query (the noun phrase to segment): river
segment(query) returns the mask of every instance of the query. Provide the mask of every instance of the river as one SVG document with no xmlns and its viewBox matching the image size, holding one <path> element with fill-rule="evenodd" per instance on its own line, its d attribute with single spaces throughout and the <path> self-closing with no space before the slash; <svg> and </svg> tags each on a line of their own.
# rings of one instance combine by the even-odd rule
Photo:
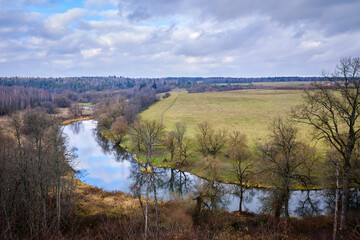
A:
<svg viewBox="0 0 360 240">
<path fill-rule="evenodd" d="M 68 136 L 69 147 L 76 148 L 75 152 L 77 156 L 73 167 L 77 170 L 81 171 L 80 179 L 86 183 L 110 191 L 121 191 L 127 193 L 132 193 L 131 187 L 136 181 L 139 185 L 143 184 L 142 174 L 140 170 L 141 165 L 134 160 L 132 154 L 125 152 L 120 148 L 105 139 L 96 132 L 96 120 L 86 120 L 65 126 L 63 130 L 64 134 Z M 167 200 L 178 197 L 196 196 L 197 190 L 207 182 L 207 181 L 189 173 L 175 170 L 160 168 L 155 168 L 158 193 L 158 199 Z M 330 208 L 328 202 L 331 202 L 326 190 L 292 191 L 289 205 L 290 209 L 290 215 L 297 217 L 302 217 L 308 214 L 318 215 L 319 214 L 327 214 Z M 250 189 L 245 192 L 245 201 L 242 208 L 254 213 L 267 212 L 266 205 L 266 201 L 271 191 L 264 189 L 255 189 Z M 216 203 L 217 208 L 223 207 L 230 211 L 238 210 L 239 206 L 239 197 L 233 194 L 236 185 L 230 184 L 215 183 L 211 186 L 221 191 L 220 198 Z M 192 201 L 190 197 L 188 201 Z"/>
</svg>

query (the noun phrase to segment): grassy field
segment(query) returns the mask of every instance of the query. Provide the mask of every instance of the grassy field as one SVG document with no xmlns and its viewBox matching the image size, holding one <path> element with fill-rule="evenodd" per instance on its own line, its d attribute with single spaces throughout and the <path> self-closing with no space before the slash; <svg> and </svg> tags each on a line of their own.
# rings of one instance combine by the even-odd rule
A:
<svg viewBox="0 0 360 240">
<path fill-rule="evenodd" d="M 275 118 L 279 116 L 284 116 L 295 106 L 302 103 L 302 96 L 303 92 L 299 90 L 238 90 L 240 91 L 222 92 L 190 93 L 182 92 L 173 92 L 170 97 L 162 100 L 154 104 L 140 115 L 141 119 L 148 120 L 161 120 L 165 125 L 167 130 L 171 130 L 177 121 L 188 123 L 188 136 L 194 136 L 197 128 L 197 124 L 203 121 L 207 121 L 212 124 L 215 129 L 239 130 L 248 136 L 249 144 L 252 145 L 258 140 L 262 141 L 266 138 L 269 132 L 269 123 Z M 306 129 L 302 129 L 303 135 Z M 301 129 L 305 126 L 299 126 Z"/>
<path fill-rule="evenodd" d="M 254 85 L 256 86 L 273 87 L 291 87 L 304 86 L 308 86 L 313 82 L 309 81 L 287 81 L 283 82 L 255 82 Z"/>
</svg>

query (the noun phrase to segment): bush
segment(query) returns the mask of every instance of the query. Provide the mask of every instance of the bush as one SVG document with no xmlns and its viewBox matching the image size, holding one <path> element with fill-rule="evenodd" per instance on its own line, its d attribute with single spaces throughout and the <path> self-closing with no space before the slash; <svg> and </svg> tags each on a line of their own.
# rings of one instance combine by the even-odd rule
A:
<svg viewBox="0 0 360 240">
<path fill-rule="evenodd" d="M 166 93 L 165 93 L 163 97 L 164 99 L 170 97 L 171 94 L 168 92 Z"/>
<path fill-rule="evenodd" d="M 51 102 L 43 102 L 41 105 L 41 107 L 45 109 L 46 113 L 51 114 L 55 114 L 57 113 L 55 104 Z"/>
<path fill-rule="evenodd" d="M 57 96 L 55 99 L 55 102 L 58 107 L 62 108 L 66 108 L 71 106 L 71 103 L 70 98 L 69 100 L 66 96 L 60 95 L 61 96 Z"/>
</svg>

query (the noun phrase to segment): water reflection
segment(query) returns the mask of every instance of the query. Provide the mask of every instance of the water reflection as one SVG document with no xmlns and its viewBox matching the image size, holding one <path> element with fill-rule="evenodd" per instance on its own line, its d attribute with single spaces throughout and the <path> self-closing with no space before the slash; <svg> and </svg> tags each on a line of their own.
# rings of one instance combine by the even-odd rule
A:
<svg viewBox="0 0 360 240">
<path fill-rule="evenodd" d="M 165 181 L 164 187 L 170 192 L 174 194 L 175 196 L 180 197 L 187 194 L 190 190 L 192 188 L 190 188 L 193 182 L 191 178 L 187 176 L 187 174 L 179 170 L 175 169 L 171 169 L 167 171 L 171 172 L 170 173 L 169 179 L 166 183 Z"/>
<path fill-rule="evenodd" d="M 310 215 L 319 215 L 321 212 L 319 207 L 320 201 L 320 199 L 316 199 L 315 197 L 311 196 L 311 191 L 304 191 L 305 195 L 305 197 L 304 197 L 298 201 L 299 204 L 297 208 L 295 210 L 297 216 L 304 217 Z"/>
<path fill-rule="evenodd" d="M 84 129 L 83 122 L 81 121 L 77 121 L 79 122 L 75 122 L 69 125 L 68 125 L 72 132 L 72 133 L 76 135 L 80 133 L 80 131 L 83 131 Z"/>
<path fill-rule="evenodd" d="M 89 184 L 108 190 L 119 190 L 127 193 L 136 192 L 144 195 L 146 188 L 146 180 L 141 168 L 146 166 L 135 161 L 132 155 L 106 139 L 96 130 L 96 121 L 92 120 L 88 120 L 68 125 L 64 127 L 64 132 L 69 138 L 69 145 L 77 147 L 78 163 L 75 169 L 84 171 L 88 174 L 80 179 Z M 225 208 L 231 211 L 237 211 L 239 208 L 239 199 L 236 185 L 232 184 L 223 184 L 202 179 L 188 173 L 174 169 L 154 168 L 154 171 L 150 178 L 150 191 L 152 194 L 156 187 L 158 199 L 167 200 L 174 198 L 185 197 L 189 195 L 196 201 L 200 201 L 203 207 L 214 209 Z M 290 215 L 300 217 L 312 214 L 322 214 L 331 212 L 332 194 L 327 194 L 326 190 L 319 191 L 292 191 L 289 204 Z M 243 209 L 254 213 L 267 212 L 273 212 L 273 190 L 261 189 L 247 189 L 244 194 L 244 198 Z M 359 191 L 353 190 L 354 194 L 351 203 L 351 207 L 359 207 Z"/>
</svg>

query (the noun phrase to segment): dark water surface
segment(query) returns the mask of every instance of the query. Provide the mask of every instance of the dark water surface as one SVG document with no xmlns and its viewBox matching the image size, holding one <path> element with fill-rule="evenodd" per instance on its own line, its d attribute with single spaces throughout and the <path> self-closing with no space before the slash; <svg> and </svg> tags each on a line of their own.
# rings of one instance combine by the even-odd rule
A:
<svg viewBox="0 0 360 240">
<path fill-rule="evenodd" d="M 81 180 L 86 183 L 110 191 L 116 190 L 131 194 L 131 187 L 136 181 L 140 186 L 144 180 L 142 173 L 139 169 L 142 166 L 132 158 L 133 155 L 123 151 L 119 147 L 115 146 L 96 132 L 96 120 L 86 120 L 65 126 L 63 132 L 69 137 L 69 146 L 76 148 L 77 159 L 74 168 L 82 172 Z M 200 185 L 206 184 L 206 181 L 192 174 L 172 169 L 156 168 L 156 182 L 159 199 L 168 200 L 177 197 L 196 196 L 196 192 Z M 292 191 L 290 203 L 290 215 L 300 217 L 309 214 L 324 214 L 328 212 L 328 202 L 331 202 L 331 197 L 327 197 L 327 190 L 319 190 L 317 191 Z M 255 213 L 266 212 L 266 199 L 271 191 L 264 189 L 250 189 L 245 192 L 245 202 L 242 208 Z M 215 183 L 210 186 L 221 191 L 221 198 L 217 200 L 216 207 L 224 207 L 231 212 L 239 209 L 239 198 L 233 194 L 236 185 L 230 184 Z"/>
</svg>

